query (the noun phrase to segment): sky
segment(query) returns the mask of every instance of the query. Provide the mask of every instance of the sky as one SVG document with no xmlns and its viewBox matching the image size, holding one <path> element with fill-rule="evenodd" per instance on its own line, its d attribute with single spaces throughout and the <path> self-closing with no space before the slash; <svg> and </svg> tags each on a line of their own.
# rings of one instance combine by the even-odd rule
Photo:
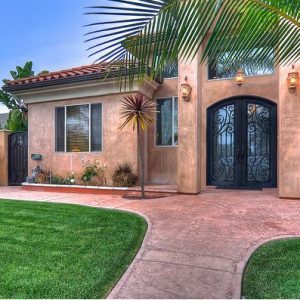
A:
<svg viewBox="0 0 300 300">
<path fill-rule="evenodd" d="M 43 70 L 53 71 L 82 65 L 92 63 L 96 57 L 92 58 L 88 58 L 88 52 L 86 52 L 88 45 L 84 43 L 84 34 L 89 30 L 82 25 L 88 24 L 95 21 L 95 17 L 82 14 L 87 11 L 86 6 L 99 5 L 107 4 L 107 0 L 16 0 L 12 1 L 1 1 L 0 22 L 0 35 L 1 39 L 0 54 L 0 85 L 2 85 L 2 79 L 10 79 L 10 70 L 14 70 L 16 65 L 24 65 L 26 61 L 33 60 L 33 70 L 37 73 Z M 6 112 L 6 108 L 0 105 L 0 113 Z M 103 20 L 103 17 L 98 16 L 96 20 Z"/>
</svg>

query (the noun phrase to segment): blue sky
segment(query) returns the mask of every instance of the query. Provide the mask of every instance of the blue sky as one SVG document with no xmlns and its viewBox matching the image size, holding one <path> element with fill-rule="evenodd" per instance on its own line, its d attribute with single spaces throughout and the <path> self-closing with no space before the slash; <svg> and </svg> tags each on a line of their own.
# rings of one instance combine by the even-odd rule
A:
<svg viewBox="0 0 300 300">
<path fill-rule="evenodd" d="M 81 27 L 85 24 L 94 21 L 94 17 L 83 15 L 85 11 L 84 7 L 94 5 L 103 5 L 107 0 L 30 0 L 26 1 L 22 0 L 16 0 L 12 1 L 1 1 L 0 22 L 0 35 L 1 39 L 0 56 L 0 81 L 4 78 L 10 78 L 9 71 L 15 68 L 16 65 L 22 65 L 29 60 L 33 61 L 33 68 L 36 73 L 45 70 L 52 71 L 87 64 L 93 62 L 93 58 L 88 58 L 88 52 L 85 51 L 88 45 L 83 43 L 84 39 L 83 35 L 88 29 Z M 4 111 L 3 107 L 0 107 L 0 113 Z M 98 16 L 98 20 L 104 18 Z"/>
</svg>

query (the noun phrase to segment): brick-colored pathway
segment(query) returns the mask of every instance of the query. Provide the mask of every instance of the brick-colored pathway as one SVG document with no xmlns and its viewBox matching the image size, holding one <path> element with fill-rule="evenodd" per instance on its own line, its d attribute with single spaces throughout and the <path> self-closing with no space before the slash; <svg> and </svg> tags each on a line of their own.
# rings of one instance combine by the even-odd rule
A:
<svg viewBox="0 0 300 300">
<path fill-rule="evenodd" d="M 240 284 L 242 269 L 249 254 L 254 247 L 272 238 L 285 236 L 300 235 L 300 201 L 277 199 L 276 190 L 260 191 L 235 191 L 210 189 L 197 196 L 178 195 L 162 199 L 138 201 L 134 200 L 125 200 L 118 196 L 109 196 L 66 194 L 22 191 L 20 187 L 0 188 L 0 199 L 20 199 L 67 203 L 74 203 L 99 207 L 121 209 L 134 211 L 145 216 L 148 220 L 150 227 L 143 245 L 136 259 L 112 292 L 109 298 L 236 298 L 240 296 Z"/>
</svg>

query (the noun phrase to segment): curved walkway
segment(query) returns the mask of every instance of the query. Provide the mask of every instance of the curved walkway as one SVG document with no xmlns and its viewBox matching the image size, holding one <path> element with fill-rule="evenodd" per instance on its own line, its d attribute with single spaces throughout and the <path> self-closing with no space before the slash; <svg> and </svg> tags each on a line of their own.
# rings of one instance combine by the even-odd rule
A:
<svg viewBox="0 0 300 300">
<path fill-rule="evenodd" d="M 300 235 L 300 201 L 278 199 L 275 190 L 262 191 L 235 191 L 210 189 L 196 196 L 179 195 L 155 200 L 125 200 L 118 196 L 83 195 L 34 192 L 22 191 L 19 187 L 0 188 L 0 198 L 13 199 L 34 200 L 89 205 L 99 207 L 129 210 L 144 215 L 151 224 L 145 240 L 134 262 L 111 293 L 109 298 L 240 298 L 240 284 L 243 268 L 251 250 L 257 245 L 274 237 Z"/>
</svg>

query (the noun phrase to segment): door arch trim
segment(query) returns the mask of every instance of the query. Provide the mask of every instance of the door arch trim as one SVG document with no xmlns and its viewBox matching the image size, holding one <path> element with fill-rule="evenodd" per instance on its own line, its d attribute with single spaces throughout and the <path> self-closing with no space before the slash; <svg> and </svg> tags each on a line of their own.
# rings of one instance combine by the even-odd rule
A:
<svg viewBox="0 0 300 300">
<path fill-rule="evenodd" d="M 225 98 L 222 99 L 212 104 L 207 107 L 207 110 L 212 109 L 214 108 L 212 107 L 218 106 L 223 103 L 225 103 L 230 100 L 235 100 L 239 98 L 243 99 L 244 98 L 248 98 L 256 100 L 260 100 L 264 102 L 274 106 L 275 105 L 277 109 L 277 102 L 273 100 L 259 96 L 253 95 L 238 95 L 236 96 L 232 96 Z"/>
</svg>

